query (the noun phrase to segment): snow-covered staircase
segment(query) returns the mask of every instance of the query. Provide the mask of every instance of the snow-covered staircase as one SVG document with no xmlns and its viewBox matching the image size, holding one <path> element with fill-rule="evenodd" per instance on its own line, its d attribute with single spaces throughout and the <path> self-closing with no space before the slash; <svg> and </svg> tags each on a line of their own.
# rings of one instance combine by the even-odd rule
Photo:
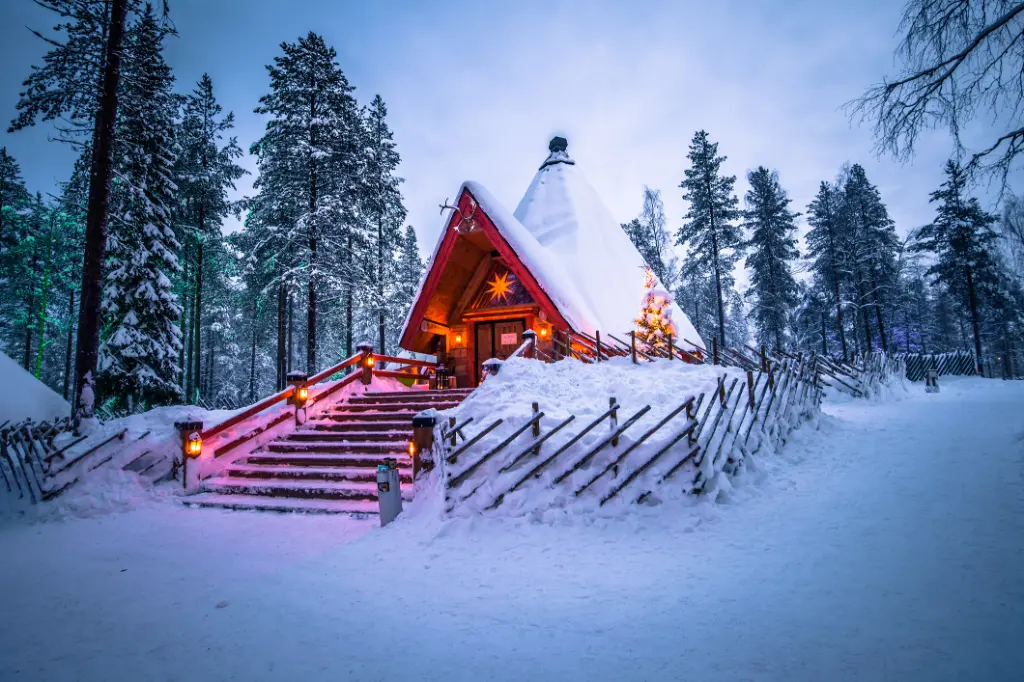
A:
<svg viewBox="0 0 1024 682">
<path fill-rule="evenodd" d="M 185 498 L 185 504 L 243 510 L 291 511 L 322 513 L 376 514 L 378 510 L 376 480 L 376 467 L 390 457 L 398 461 L 404 499 L 411 499 L 413 491 L 411 461 L 407 448 L 412 435 L 412 417 L 426 409 L 445 410 L 456 406 L 470 394 L 470 388 L 437 391 L 370 392 L 353 397 L 298 429 L 233 462 L 220 475 L 203 481 L 203 492 Z"/>
</svg>

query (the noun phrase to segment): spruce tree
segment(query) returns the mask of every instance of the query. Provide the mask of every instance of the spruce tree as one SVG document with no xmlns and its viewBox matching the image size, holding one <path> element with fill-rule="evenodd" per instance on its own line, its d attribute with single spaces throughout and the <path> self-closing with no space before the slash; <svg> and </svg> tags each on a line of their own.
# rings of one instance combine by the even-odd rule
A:
<svg viewBox="0 0 1024 682">
<path fill-rule="evenodd" d="M 756 335 L 759 343 L 781 349 L 789 316 L 797 304 L 797 286 L 789 263 L 798 257 L 795 235 L 796 230 L 795 219 L 799 215 L 788 210 L 790 200 L 778 181 L 778 173 L 761 166 L 747 175 L 751 188 L 745 196 L 744 227 L 751 232 L 746 246 L 749 250 L 745 265 L 751 270 L 751 296 L 755 302 L 752 314 L 756 322 Z"/>
<path fill-rule="evenodd" d="M 836 329 L 840 344 L 840 350 L 844 359 L 849 358 L 843 313 L 845 303 L 844 294 L 848 274 L 843 267 L 844 259 L 844 240 L 840 232 L 838 191 L 832 184 L 822 181 L 818 193 L 808 207 L 807 220 L 811 227 L 806 236 L 809 256 L 811 260 L 811 267 L 817 287 L 828 296 L 832 307 L 835 311 Z"/>
<path fill-rule="evenodd" d="M 182 312 L 168 275 L 180 269 L 177 253 L 180 247 L 172 230 L 170 211 L 176 189 L 171 176 L 177 153 L 174 144 L 177 101 L 171 89 L 174 80 L 161 52 L 166 31 L 148 6 L 126 40 L 126 83 L 118 141 L 119 180 L 115 194 L 116 218 L 112 224 L 102 307 L 104 324 L 97 388 L 117 408 L 132 410 L 176 402 L 181 399 L 178 360 L 182 334 L 177 323 Z"/>
<path fill-rule="evenodd" d="M 737 208 L 738 200 L 734 193 L 735 176 L 722 176 L 721 165 L 727 158 L 718 155 L 718 144 L 710 142 L 707 132 L 701 130 L 696 133 L 691 141 L 688 157 L 692 166 L 684 171 L 685 178 L 680 185 L 683 190 L 683 198 L 691 204 L 685 217 L 686 223 L 678 230 L 676 243 L 688 245 L 688 261 L 709 275 L 713 284 L 717 323 L 715 334 L 720 345 L 725 345 L 725 298 L 733 283 L 732 268 L 740 256 L 743 242 L 741 231 L 735 223 L 740 214 Z"/>
<path fill-rule="evenodd" d="M 182 238 L 190 245 L 192 281 L 185 283 L 191 296 L 189 316 L 188 340 L 190 362 L 186 368 L 186 399 L 193 403 L 197 398 L 198 379 L 202 374 L 202 330 L 204 326 L 204 291 L 224 288 L 225 268 L 210 258 L 212 253 L 224 253 L 221 244 L 221 227 L 232 207 L 227 193 L 246 172 L 235 161 L 243 154 L 234 137 L 224 138 L 234 127 L 234 113 L 225 114 L 215 98 L 212 79 L 205 73 L 186 100 L 178 135 L 181 147 L 175 170 L 179 219 L 184 231 Z"/>
<path fill-rule="evenodd" d="M 359 169 L 359 117 L 351 87 L 338 64 L 336 50 L 326 45 L 322 37 L 312 32 L 295 43 L 282 43 L 282 52 L 269 67 L 270 92 L 262 97 L 255 113 L 270 116 L 264 136 L 251 148 L 258 158 L 260 175 L 254 186 L 260 192 L 254 200 L 253 225 L 268 232 L 267 237 L 281 245 L 274 251 L 282 257 L 277 279 L 283 284 L 296 281 L 297 267 L 305 274 L 306 300 L 306 371 L 315 373 L 318 360 L 318 304 L 325 290 L 352 282 L 353 227 L 356 223 L 355 204 L 358 189 L 354 183 Z M 285 287 L 278 290 L 278 317 L 283 323 L 287 309 Z M 284 325 L 279 323 L 279 375 L 284 357 Z"/>
<path fill-rule="evenodd" d="M 933 253 L 937 261 L 926 271 L 939 285 L 943 286 L 969 317 L 975 354 L 980 364 L 982 356 L 981 311 L 986 299 L 993 297 L 999 281 L 998 267 L 991 255 L 997 238 L 992 228 L 998 219 L 983 210 L 976 199 L 965 197 L 965 183 L 961 167 L 955 161 L 948 161 L 945 168 L 946 180 L 931 196 L 931 201 L 938 204 L 934 221 L 918 231 L 912 249 Z"/>
<path fill-rule="evenodd" d="M 877 329 L 878 345 L 883 350 L 889 349 L 885 321 L 894 296 L 896 251 L 899 243 L 893 223 L 876 187 L 869 182 L 862 166 L 855 164 L 844 171 L 838 215 L 843 237 L 843 251 L 845 267 L 850 274 L 860 310 L 867 352 L 876 348 L 872 328 Z"/>
<path fill-rule="evenodd" d="M 390 307 L 388 285 L 395 277 L 395 256 L 403 247 L 401 227 L 406 215 L 399 186 L 403 179 L 394 175 L 401 160 L 386 120 L 387 110 L 381 95 L 376 95 L 363 114 L 363 163 L 360 175 L 360 201 L 363 213 L 370 224 L 368 231 L 372 245 L 373 257 L 369 269 L 373 304 L 369 306 L 377 317 L 379 353 L 387 353 L 387 313 Z"/>
<path fill-rule="evenodd" d="M 391 302 L 391 308 L 396 320 L 404 320 L 414 302 L 423 273 L 424 267 L 419 251 L 418 243 L 415 231 L 412 226 L 407 226 L 403 237 L 401 251 L 398 258 L 394 286 L 394 292 Z M 396 337 L 400 330 L 395 326 Z"/>
</svg>

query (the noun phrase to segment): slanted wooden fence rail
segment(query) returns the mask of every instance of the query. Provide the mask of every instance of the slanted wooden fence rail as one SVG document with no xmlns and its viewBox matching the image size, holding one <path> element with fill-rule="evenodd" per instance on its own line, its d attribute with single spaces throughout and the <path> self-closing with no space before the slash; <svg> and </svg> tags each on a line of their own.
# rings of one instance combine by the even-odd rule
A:
<svg viewBox="0 0 1024 682">
<path fill-rule="evenodd" d="M 500 418 L 490 422 L 463 415 L 461 425 L 438 425 L 435 436 L 435 465 L 443 481 L 446 511 L 456 513 L 461 510 L 490 512 L 515 500 L 518 510 L 533 510 L 587 502 L 599 508 L 611 502 L 634 503 L 654 500 L 670 487 L 677 493 L 704 494 L 717 476 L 733 476 L 741 471 L 747 457 L 785 443 L 793 429 L 819 412 L 823 389 L 821 359 L 810 357 L 785 358 L 765 371 L 725 369 L 714 392 L 685 397 L 665 413 L 643 404 L 626 415 L 618 399 L 611 397 L 607 411 L 582 417 L 573 413 L 548 424 L 541 405 L 532 404 L 532 417 L 508 424 Z M 621 351 L 621 347 L 598 345 L 595 337 L 592 354 Z"/>
</svg>

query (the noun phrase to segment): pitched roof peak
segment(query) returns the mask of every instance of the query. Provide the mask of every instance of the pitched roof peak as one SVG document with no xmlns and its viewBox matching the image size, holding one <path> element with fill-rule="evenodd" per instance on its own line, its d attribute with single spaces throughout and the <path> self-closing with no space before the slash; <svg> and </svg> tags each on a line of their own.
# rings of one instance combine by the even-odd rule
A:
<svg viewBox="0 0 1024 682">
<path fill-rule="evenodd" d="M 561 136 L 554 136 L 549 143 L 549 155 L 540 168 L 541 169 L 554 164 L 563 163 L 571 165 L 575 163 L 566 152 L 568 144 L 567 139 Z"/>
</svg>

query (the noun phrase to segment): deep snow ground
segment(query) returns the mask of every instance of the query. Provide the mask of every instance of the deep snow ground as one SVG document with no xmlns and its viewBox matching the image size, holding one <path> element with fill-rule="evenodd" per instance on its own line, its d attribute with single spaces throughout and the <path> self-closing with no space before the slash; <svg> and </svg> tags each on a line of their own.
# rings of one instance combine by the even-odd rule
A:
<svg viewBox="0 0 1024 682">
<path fill-rule="evenodd" d="M 440 524 L 424 515 L 379 531 L 370 522 L 183 509 L 165 501 L 105 517 L 36 524 L 12 522 L 0 527 L 0 680 L 50 680 L 550 680 L 1020 680 L 1024 668 L 1024 382 L 947 378 L 939 395 L 926 395 L 919 384 L 900 402 L 828 404 L 819 431 L 799 430 L 781 457 L 764 464 L 762 481 L 738 489 L 723 503 L 646 509 L 616 522 L 493 520 Z"/>
</svg>

